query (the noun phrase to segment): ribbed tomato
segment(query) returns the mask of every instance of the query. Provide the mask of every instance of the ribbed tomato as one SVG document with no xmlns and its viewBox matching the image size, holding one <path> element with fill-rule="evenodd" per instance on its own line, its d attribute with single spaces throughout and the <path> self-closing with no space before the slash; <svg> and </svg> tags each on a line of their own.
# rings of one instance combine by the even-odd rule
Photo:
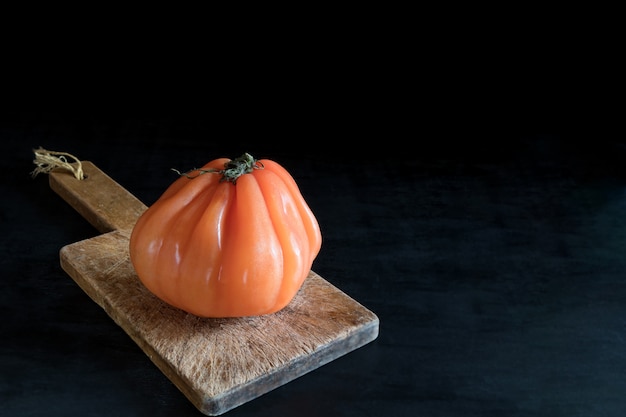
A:
<svg viewBox="0 0 626 417">
<path fill-rule="evenodd" d="M 183 175 L 169 186 L 160 198 L 141 215 L 133 229 L 130 239 L 130 259 L 139 278 L 148 290 L 167 303 L 200 317 L 238 317 L 268 314 L 280 310 L 290 302 L 303 284 L 321 247 L 322 238 L 318 222 L 302 195 L 293 177 L 278 163 L 267 159 L 257 160 L 245 153 L 242 157 L 232 160 L 224 158 L 213 160 L 200 169 Z"/>
</svg>

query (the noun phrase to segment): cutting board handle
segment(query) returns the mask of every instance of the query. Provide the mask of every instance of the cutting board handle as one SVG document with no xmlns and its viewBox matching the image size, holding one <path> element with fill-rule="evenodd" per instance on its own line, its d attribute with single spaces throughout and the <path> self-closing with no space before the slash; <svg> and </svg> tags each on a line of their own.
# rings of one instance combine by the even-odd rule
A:
<svg viewBox="0 0 626 417">
<path fill-rule="evenodd" d="M 50 187 L 101 233 L 111 232 L 115 230 L 126 231 L 132 230 L 138 218 L 147 208 L 142 202 L 89 161 L 80 161 L 86 178 L 81 180 L 76 179 L 70 172 L 57 168 L 50 172 L 49 179 Z"/>
</svg>

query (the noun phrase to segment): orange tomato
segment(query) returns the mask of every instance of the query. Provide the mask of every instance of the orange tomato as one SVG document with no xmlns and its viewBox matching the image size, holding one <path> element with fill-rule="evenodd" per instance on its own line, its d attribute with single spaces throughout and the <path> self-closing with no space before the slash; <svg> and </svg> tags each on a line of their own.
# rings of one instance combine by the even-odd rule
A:
<svg viewBox="0 0 626 417">
<path fill-rule="evenodd" d="M 213 160 L 200 169 L 183 175 L 169 186 L 158 200 L 141 215 L 133 229 L 130 239 L 130 259 L 139 278 L 146 288 L 166 303 L 201 317 L 238 317 L 268 314 L 278 311 L 287 305 L 302 286 L 321 247 L 321 234 L 318 222 L 303 197 L 293 177 L 278 163 L 266 159 L 256 160 L 248 154 L 234 160 L 223 158 Z"/>
</svg>

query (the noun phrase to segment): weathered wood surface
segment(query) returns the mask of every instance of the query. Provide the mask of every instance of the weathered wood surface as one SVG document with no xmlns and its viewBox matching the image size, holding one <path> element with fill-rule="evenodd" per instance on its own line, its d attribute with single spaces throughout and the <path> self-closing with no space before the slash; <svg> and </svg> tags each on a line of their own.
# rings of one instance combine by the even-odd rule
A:
<svg viewBox="0 0 626 417">
<path fill-rule="evenodd" d="M 71 174 L 57 170 L 50 174 L 50 187 L 100 231 L 108 233 L 63 247 L 60 252 L 61 266 L 93 300 L 134 340 L 153 362 L 203 414 L 219 415 L 309 372 L 376 339 L 379 329 L 379 317 L 312 271 L 293 301 L 284 309 L 271 315 L 257 317 L 222 319 L 200 318 L 165 304 L 149 292 L 137 278 L 128 255 L 128 239 L 136 219 L 147 207 L 91 163 L 82 162 L 87 178 L 82 181 L 76 180 Z"/>
</svg>

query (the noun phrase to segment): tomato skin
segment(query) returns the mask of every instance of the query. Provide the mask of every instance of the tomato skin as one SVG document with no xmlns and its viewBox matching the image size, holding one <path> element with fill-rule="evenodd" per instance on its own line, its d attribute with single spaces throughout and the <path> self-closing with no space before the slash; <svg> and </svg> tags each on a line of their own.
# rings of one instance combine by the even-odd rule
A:
<svg viewBox="0 0 626 417">
<path fill-rule="evenodd" d="M 141 215 L 131 233 L 129 248 L 131 261 L 139 278 L 149 291 L 167 303 L 195 315 L 203 317 L 238 317 L 264 315 L 279 311 L 291 301 L 304 282 L 321 247 L 322 238 L 318 222 L 301 194 L 295 181 L 285 169 L 274 161 L 264 159 L 256 162 L 259 168 L 238 177 L 235 182 L 221 181 L 222 177 L 218 172 L 203 173 L 199 170 L 179 178 L 167 188 L 161 197 Z M 222 170 L 229 159 L 221 158 L 207 163 L 201 170 Z"/>
</svg>

